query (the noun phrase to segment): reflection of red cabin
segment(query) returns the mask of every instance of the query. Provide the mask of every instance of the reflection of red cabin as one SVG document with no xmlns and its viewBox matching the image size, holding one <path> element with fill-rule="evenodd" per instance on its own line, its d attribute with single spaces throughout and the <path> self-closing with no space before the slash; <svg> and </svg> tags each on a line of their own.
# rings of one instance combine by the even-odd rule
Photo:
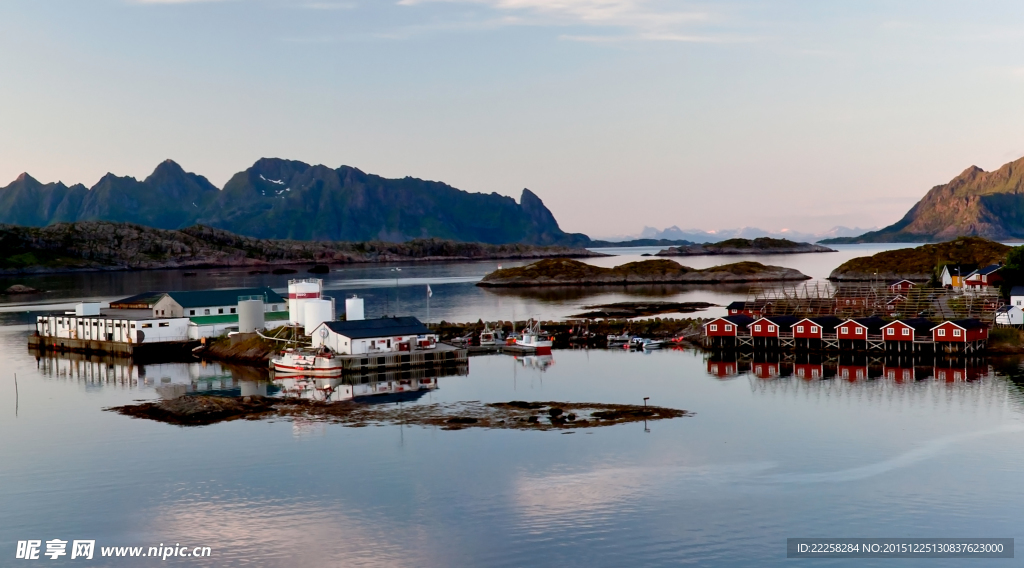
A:
<svg viewBox="0 0 1024 568">
<path fill-rule="evenodd" d="M 962 319 L 960 320 L 946 321 L 932 328 L 933 338 L 935 342 L 965 342 L 984 340 L 988 338 L 988 327 L 981 321 L 974 319 Z"/>
<path fill-rule="evenodd" d="M 779 363 L 753 363 L 753 372 L 756 377 L 763 379 L 772 379 L 780 376 L 780 372 Z"/>
<path fill-rule="evenodd" d="M 913 382 L 915 379 L 914 368 L 886 367 L 885 366 L 884 373 L 885 378 L 900 383 Z"/>
<path fill-rule="evenodd" d="M 896 293 L 905 293 L 911 289 L 916 285 L 911 281 L 905 279 L 889 283 L 888 286 L 889 291 Z"/>
<path fill-rule="evenodd" d="M 956 368 L 943 368 L 937 367 L 933 369 L 933 373 L 936 380 L 946 382 L 972 381 L 980 379 L 985 372 L 983 369 L 974 367 Z"/>
<path fill-rule="evenodd" d="M 815 380 L 823 378 L 824 372 L 823 365 L 819 364 L 794 364 L 794 374 L 798 377 L 805 380 Z"/>
<path fill-rule="evenodd" d="M 753 319 L 744 315 L 731 315 L 712 320 L 704 324 L 705 335 L 711 337 L 735 337 L 739 331 L 746 330 Z"/>
<path fill-rule="evenodd" d="M 720 378 L 735 376 L 737 373 L 737 363 L 733 361 L 711 361 L 709 360 L 707 364 L 707 372 L 711 375 Z"/>
<path fill-rule="evenodd" d="M 841 365 L 838 368 L 837 376 L 842 379 L 853 381 L 866 380 L 868 377 L 868 368 L 865 366 Z"/>
</svg>

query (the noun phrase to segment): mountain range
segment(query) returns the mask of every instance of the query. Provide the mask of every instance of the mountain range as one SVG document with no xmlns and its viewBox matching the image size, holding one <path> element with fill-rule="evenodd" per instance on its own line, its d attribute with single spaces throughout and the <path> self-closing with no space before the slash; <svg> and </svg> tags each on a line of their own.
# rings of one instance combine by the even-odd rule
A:
<svg viewBox="0 0 1024 568">
<path fill-rule="evenodd" d="M 785 239 L 794 241 L 813 242 L 828 238 L 843 237 L 860 235 L 870 229 L 851 228 L 840 226 L 834 227 L 828 231 L 815 233 L 795 231 L 786 229 L 771 231 L 753 227 L 746 227 L 708 231 L 697 229 L 682 229 L 677 226 L 660 229 L 645 226 L 639 235 L 623 236 L 615 238 L 605 237 L 606 241 L 629 241 L 633 239 L 677 241 L 677 244 L 694 243 L 713 243 L 725 240 L 740 238 L 746 239 L 767 238 Z"/>
<path fill-rule="evenodd" d="M 163 162 L 144 180 L 107 174 L 91 187 L 39 182 L 26 173 L 0 191 L 0 223 L 37 227 L 63 222 L 99 221 L 126 222 L 162 229 L 180 229 L 195 225 L 204 225 L 255 238 L 330 241 L 373 241 L 402 242 L 414 239 L 433 238 L 494 244 L 585 246 L 591 242 L 588 236 L 563 232 L 554 217 L 537 195 L 525 188 L 518 203 L 508 196 L 466 192 L 445 184 L 413 178 L 388 179 L 345 166 L 336 169 L 289 160 L 264 158 L 233 177 L 220 189 L 202 176 L 187 172 L 170 159 Z"/>
<path fill-rule="evenodd" d="M 946 241 L 962 236 L 978 236 L 997 241 L 1024 241 L 1024 158 L 1006 164 L 994 171 L 987 172 L 976 166 L 971 166 L 946 184 L 933 187 L 901 220 L 890 226 L 855 237 L 828 239 L 819 242 L 831 244 L 886 242 L 935 242 Z"/>
</svg>

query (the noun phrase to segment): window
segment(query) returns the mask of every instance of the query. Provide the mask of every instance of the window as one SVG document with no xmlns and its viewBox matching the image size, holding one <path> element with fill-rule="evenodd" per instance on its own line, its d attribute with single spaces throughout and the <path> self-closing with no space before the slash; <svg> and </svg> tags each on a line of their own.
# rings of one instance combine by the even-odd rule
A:
<svg viewBox="0 0 1024 568">
<path fill-rule="evenodd" d="M 804 333 L 804 326 L 798 326 L 795 330 L 799 333 Z"/>
<path fill-rule="evenodd" d="M 235 314 L 236 312 L 236 308 L 230 308 L 230 312 L 231 314 Z"/>
<path fill-rule="evenodd" d="M 189 315 L 193 316 L 196 315 L 196 310 L 192 309 L 194 310 L 190 310 Z"/>
<path fill-rule="evenodd" d="M 152 324 L 150 323 L 145 323 L 140 327 L 145 328 L 152 328 Z"/>
<path fill-rule="evenodd" d="M 210 315 L 210 309 L 204 309 L 204 315 Z"/>
<path fill-rule="evenodd" d="M 278 311 L 278 307 L 276 304 L 271 306 L 271 311 L 275 312 Z"/>
<path fill-rule="evenodd" d="M 733 326 L 729 324 L 725 324 L 727 325 L 724 325 L 724 331 L 728 332 L 732 331 L 732 328 Z"/>
<path fill-rule="evenodd" d="M 760 332 L 761 331 L 761 327 L 760 325 L 756 325 L 755 324 L 754 329 L 756 332 Z"/>
<path fill-rule="evenodd" d="M 219 308 L 218 310 L 218 314 L 222 314 L 224 313 L 224 309 L 223 308 Z"/>
<path fill-rule="evenodd" d="M 945 335 L 945 330 L 943 329 L 940 329 L 936 330 L 936 335 L 940 337 L 944 337 Z"/>
<path fill-rule="evenodd" d="M 860 327 L 857 327 L 855 330 L 855 334 L 860 335 L 862 335 L 864 331 L 864 329 Z"/>
<path fill-rule="evenodd" d="M 953 332 L 953 336 L 956 337 L 960 337 L 961 335 L 961 330 L 959 329 L 954 329 Z"/>
<path fill-rule="evenodd" d="M 811 326 L 810 331 L 812 333 L 818 333 L 819 329 L 817 326 Z"/>
<path fill-rule="evenodd" d="M 767 330 L 769 333 L 777 331 L 776 330 L 774 325 L 768 325 L 767 328 Z"/>
<path fill-rule="evenodd" d="M 169 327 L 169 322 L 161 322 L 157 325 L 159 325 L 159 327 Z"/>
<path fill-rule="evenodd" d="M 888 328 L 887 331 L 887 335 L 894 335 L 895 333 L 895 332 L 894 328 Z"/>
<path fill-rule="evenodd" d="M 848 334 L 849 332 L 849 328 L 845 327 L 841 327 L 840 330 L 840 332 L 844 334 Z"/>
<path fill-rule="evenodd" d="M 160 313 L 161 315 L 165 315 L 165 310 L 161 310 Z"/>
<path fill-rule="evenodd" d="M 911 335 L 910 334 L 910 330 L 908 328 L 904 328 L 902 331 L 902 335 L 907 336 Z"/>
<path fill-rule="evenodd" d="M 710 324 L 709 326 L 709 330 L 715 332 L 713 331 L 717 331 L 717 325 L 715 324 Z"/>
</svg>

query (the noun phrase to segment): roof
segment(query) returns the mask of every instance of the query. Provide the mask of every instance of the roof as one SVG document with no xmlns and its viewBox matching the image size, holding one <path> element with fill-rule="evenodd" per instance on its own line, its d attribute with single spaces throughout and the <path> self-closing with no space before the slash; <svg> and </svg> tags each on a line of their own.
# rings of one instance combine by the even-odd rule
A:
<svg viewBox="0 0 1024 568">
<path fill-rule="evenodd" d="M 130 309 L 137 306 L 145 306 L 150 307 L 156 303 L 165 293 L 160 291 L 149 291 L 115 301 L 110 302 L 110 307 L 116 309 Z"/>
<path fill-rule="evenodd" d="M 723 320 L 734 324 L 740 327 L 745 327 L 754 321 L 754 319 L 744 314 L 738 314 L 736 315 L 722 316 L 708 321 L 703 325 L 706 325 L 714 321 Z"/>
<path fill-rule="evenodd" d="M 247 288 L 212 290 L 190 291 L 174 291 L 165 293 L 184 308 L 190 308 L 233 305 L 238 303 L 239 296 L 264 296 L 265 303 L 285 303 L 284 298 L 269 287 Z"/>
<path fill-rule="evenodd" d="M 842 323 L 843 319 L 833 316 L 821 316 L 819 317 L 805 318 L 805 320 L 809 321 L 823 328 L 829 329 L 833 329 Z"/>
<path fill-rule="evenodd" d="M 1016 296 L 1024 296 L 1024 286 L 1015 286 L 1011 288 L 1010 295 L 1011 297 Z"/>
<path fill-rule="evenodd" d="M 780 315 L 782 316 L 773 316 L 761 319 L 777 325 L 782 330 L 787 330 L 791 329 L 793 325 L 797 323 L 801 318 L 794 316 Z"/>
<path fill-rule="evenodd" d="M 955 274 L 964 276 L 977 269 L 977 265 L 973 264 L 947 264 L 943 266 L 943 270 L 950 274 L 951 276 Z"/>
<path fill-rule="evenodd" d="M 1011 311 L 1014 309 L 1020 310 L 1020 308 L 1016 306 L 1008 304 L 1006 305 L 1000 306 L 996 311 L 996 313 L 1006 313 Z"/>
<path fill-rule="evenodd" d="M 934 329 L 947 324 L 952 324 L 965 330 L 972 329 L 987 328 L 987 325 L 979 320 L 975 319 L 961 319 L 946 321 L 932 327 Z"/>
<path fill-rule="evenodd" d="M 991 274 L 997 271 L 1002 268 L 1002 264 L 993 264 L 976 270 L 967 276 L 969 277 L 977 275 L 982 276 Z"/>
<path fill-rule="evenodd" d="M 427 334 L 432 333 L 421 321 L 414 317 L 408 316 L 365 320 L 327 322 L 323 324 L 334 332 L 349 338 L 354 339 Z"/>
<path fill-rule="evenodd" d="M 911 284 L 912 286 L 916 284 L 915 283 L 907 279 L 901 279 L 899 280 L 895 280 L 888 283 L 887 286 L 891 287 L 905 282 Z"/>
<path fill-rule="evenodd" d="M 878 333 L 886 323 L 885 321 L 880 318 L 872 316 L 872 317 L 853 318 L 848 320 L 867 328 L 870 332 L 874 332 Z"/>
<path fill-rule="evenodd" d="M 742 310 L 746 309 L 746 302 L 742 301 L 734 301 L 727 306 L 727 309 L 732 310 Z"/>
<path fill-rule="evenodd" d="M 935 325 L 934 322 L 924 318 L 910 318 L 893 321 L 883 326 L 883 328 L 898 324 L 901 324 L 914 329 L 915 333 L 926 333 L 931 331 Z"/>
<path fill-rule="evenodd" d="M 197 325 L 209 325 L 229 323 L 238 323 L 238 314 L 224 314 L 222 315 L 198 316 L 189 316 L 191 322 Z M 265 312 L 264 321 L 281 321 L 289 319 L 289 312 L 285 311 L 281 312 Z"/>
</svg>

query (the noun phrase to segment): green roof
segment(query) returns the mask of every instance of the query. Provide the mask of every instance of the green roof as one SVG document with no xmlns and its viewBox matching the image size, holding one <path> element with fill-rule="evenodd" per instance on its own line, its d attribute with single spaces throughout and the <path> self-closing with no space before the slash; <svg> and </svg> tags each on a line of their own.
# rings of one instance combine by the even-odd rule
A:
<svg viewBox="0 0 1024 568">
<path fill-rule="evenodd" d="M 285 299 L 268 287 L 261 288 L 247 288 L 220 290 L 182 291 L 174 291 L 165 293 L 184 308 L 192 308 L 218 306 L 236 305 L 240 296 L 263 296 L 266 303 L 284 303 Z"/>
<path fill-rule="evenodd" d="M 188 319 L 197 325 L 209 325 L 231 323 L 238 323 L 238 314 L 224 314 L 222 315 L 198 316 L 192 316 Z M 276 312 L 265 312 L 264 321 L 285 321 L 289 319 L 289 312 L 285 311 L 280 311 Z"/>
</svg>

